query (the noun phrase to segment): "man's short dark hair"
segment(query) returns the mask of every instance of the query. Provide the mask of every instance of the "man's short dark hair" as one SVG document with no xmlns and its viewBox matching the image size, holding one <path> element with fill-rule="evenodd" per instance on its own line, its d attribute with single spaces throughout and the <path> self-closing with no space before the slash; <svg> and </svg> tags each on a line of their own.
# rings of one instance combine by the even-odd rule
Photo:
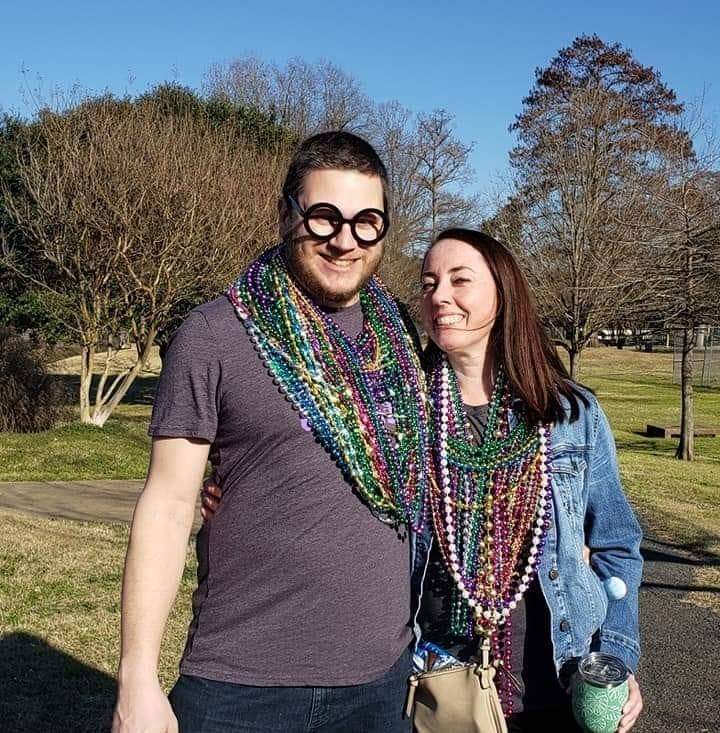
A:
<svg viewBox="0 0 720 733">
<path fill-rule="evenodd" d="M 314 170 L 352 170 L 380 178 L 382 185 L 386 209 L 389 189 L 387 170 L 372 145 L 357 135 L 344 131 L 330 131 L 314 135 L 303 141 L 291 161 L 282 190 L 284 196 L 291 196 L 297 200 L 304 178 Z"/>
</svg>

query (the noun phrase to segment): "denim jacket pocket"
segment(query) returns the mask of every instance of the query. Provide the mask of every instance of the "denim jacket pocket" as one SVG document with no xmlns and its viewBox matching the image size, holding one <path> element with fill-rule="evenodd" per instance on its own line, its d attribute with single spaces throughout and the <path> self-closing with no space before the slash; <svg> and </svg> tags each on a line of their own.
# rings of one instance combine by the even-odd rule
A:
<svg viewBox="0 0 720 733">
<path fill-rule="evenodd" d="M 565 509 L 572 518 L 582 520 L 584 513 L 581 488 L 583 479 L 583 474 L 587 466 L 584 456 L 580 452 L 560 451 L 553 455 L 551 461 L 551 470 L 553 490 L 557 492 Z"/>
</svg>

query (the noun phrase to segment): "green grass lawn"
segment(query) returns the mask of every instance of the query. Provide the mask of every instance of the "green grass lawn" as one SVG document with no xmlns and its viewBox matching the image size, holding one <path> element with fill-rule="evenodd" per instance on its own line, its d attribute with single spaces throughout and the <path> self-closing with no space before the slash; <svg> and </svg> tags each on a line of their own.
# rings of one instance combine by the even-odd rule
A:
<svg viewBox="0 0 720 733">
<path fill-rule="evenodd" d="M 678 461 L 673 456 L 678 441 L 644 437 L 647 423 L 679 424 L 679 387 L 671 382 L 672 355 L 638 352 L 601 347 L 587 350 L 582 365 L 581 380 L 594 389 L 608 416 L 615 435 L 623 483 L 631 499 L 646 521 L 649 529 L 660 537 L 696 550 L 720 554 L 720 438 L 697 438 L 695 448 L 696 460 L 691 463 Z M 720 426 L 720 389 L 697 388 L 695 396 L 695 423 Z"/>
<path fill-rule="evenodd" d="M 146 373 L 135 381 L 125 398 L 102 428 L 79 423 L 79 408 L 74 404 L 71 409 L 75 419 L 50 430 L 37 433 L 0 433 L 0 481 L 82 480 L 99 478 L 110 479 L 144 479 L 148 465 L 150 442 L 147 432 L 152 406 L 152 398 L 157 382 L 157 373 Z M 77 398 L 79 377 L 61 373 L 55 376 L 64 382 L 69 398 Z"/>
<path fill-rule="evenodd" d="M 150 406 L 124 405 L 120 404 L 103 428 L 83 424 L 78 421 L 63 425 L 51 430 L 32 434 L 0 433 L 0 481 L 71 480 L 102 478 L 111 479 L 135 479 L 144 477 L 148 464 L 150 440 L 147 434 L 150 412 Z"/>
</svg>

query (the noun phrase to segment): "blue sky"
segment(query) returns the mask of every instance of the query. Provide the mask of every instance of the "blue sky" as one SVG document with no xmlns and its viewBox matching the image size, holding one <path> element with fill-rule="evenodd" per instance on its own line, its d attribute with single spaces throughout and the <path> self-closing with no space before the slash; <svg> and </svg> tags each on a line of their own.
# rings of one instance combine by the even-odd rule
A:
<svg viewBox="0 0 720 733">
<path fill-rule="evenodd" d="M 197 88 L 208 65 L 251 53 L 279 63 L 293 56 L 331 60 L 359 79 L 369 94 L 378 101 L 394 99 L 417 111 L 443 107 L 455 114 L 459 135 L 475 144 L 472 161 L 480 191 L 487 188 L 495 175 L 505 169 L 512 140 L 507 130 L 532 83 L 534 68 L 546 65 L 558 49 L 571 43 L 576 34 L 594 33 L 630 48 L 641 63 L 654 66 L 682 100 L 692 101 L 704 94 L 705 116 L 720 122 L 720 3 L 709 0 L 682 3 L 637 1 L 615 2 L 516 2 L 503 9 L 498 2 L 366 2 L 353 4 L 322 2 L 173 2 L 30 2 L 8 4 L 3 8 L 0 53 L 0 110 L 31 114 L 27 91 L 39 86 L 46 95 L 55 86 L 67 88 L 76 83 L 91 90 L 138 93 L 159 82 L 170 79 Z"/>
</svg>

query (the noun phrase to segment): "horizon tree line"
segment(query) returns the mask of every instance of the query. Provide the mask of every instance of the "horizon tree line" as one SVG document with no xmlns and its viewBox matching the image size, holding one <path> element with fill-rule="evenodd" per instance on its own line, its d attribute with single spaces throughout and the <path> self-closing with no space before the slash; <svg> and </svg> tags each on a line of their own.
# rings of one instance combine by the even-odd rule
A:
<svg viewBox="0 0 720 733">
<path fill-rule="evenodd" d="M 701 115 L 689 115 L 657 71 L 638 62 L 629 50 L 594 36 L 581 36 L 535 73 L 535 82 L 510 129 L 516 143 L 509 156 L 510 186 L 489 212 L 472 188 L 471 145 L 458 138 L 450 111 L 414 112 L 395 100 L 378 104 L 368 97 L 357 80 L 332 63 L 292 59 L 282 66 L 251 56 L 209 68 L 200 91 L 164 83 L 133 99 L 93 94 L 59 110 L 41 109 L 32 121 L 6 117 L 0 126 L 0 234 L 3 248 L 0 263 L 0 323 L 33 328 L 49 340 L 71 338 L 82 345 L 80 420 L 102 426 L 142 369 L 153 343 L 166 343 L 175 327 L 194 305 L 220 292 L 243 267 L 275 238 L 275 198 L 290 151 L 304 136 L 326 129 L 348 129 L 369 139 L 386 163 L 393 193 L 389 204 L 392 223 L 381 274 L 400 298 L 414 305 L 417 258 L 432 237 L 449 225 L 482 226 L 514 250 L 528 275 L 542 317 L 558 346 L 567 351 L 572 378 L 578 378 L 583 350 L 602 327 L 653 319 L 680 329 L 683 337 L 680 459 L 693 459 L 692 353 L 700 326 L 720 323 L 720 178 L 717 148 Z M 95 357 L 120 330 L 128 333 L 138 357 L 126 373 L 112 375 L 112 358 L 107 358 L 92 391 Z"/>
</svg>

